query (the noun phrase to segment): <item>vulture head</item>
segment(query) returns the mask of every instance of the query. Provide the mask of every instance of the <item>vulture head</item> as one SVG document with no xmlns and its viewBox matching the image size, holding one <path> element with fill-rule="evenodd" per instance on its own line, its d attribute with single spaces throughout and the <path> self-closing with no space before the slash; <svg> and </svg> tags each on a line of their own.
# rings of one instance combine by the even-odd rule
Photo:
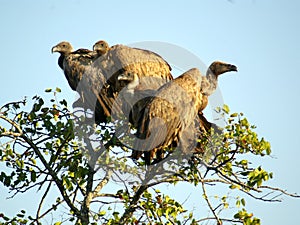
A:
<svg viewBox="0 0 300 225">
<path fill-rule="evenodd" d="M 218 76 L 224 73 L 233 71 L 237 72 L 237 67 L 234 65 L 226 63 L 220 61 L 216 61 L 212 63 L 209 67 L 207 73 L 211 73 L 215 75 L 216 76 Z"/>
<path fill-rule="evenodd" d="M 134 89 L 139 85 L 139 78 L 137 74 L 135 73 L 123 73 L 119 75 L 118 76 L 118 82 L 121 82 L 120 86 L 127 86 L 125 87 L 127 91 L 127 92 L 134 93 Z M 124 85 L 123 83 L 124 81 Z"/>
<path fill-rule="evenodd" d="M 237 72 L 237 67 L 234 65 L 226 63 L 219 61 L 214 61 L 209 67 L 206 74 L 206 78 L 205 76 L 202 81 L 201 86 L 202 93 L 206 95 L 206 96 L 210 96 L 216 89 L 218 84 L 218 76 L 224 73 L 233 71 Z"/>
<path fill-rule="evenodd" d="M 73 47 L 72 46 L 69 42 L 64 41 L 62 42 L 61 42 L 52 48 L 51 52 L 53 53 L 56 52 L 63 54 L 67 54 L 72 52 L 73 51 Z"/>
<path fill-rule="evenodd" d="M 100 56 L 104 54 L 108 51 L 109 51 L 110 48 L 107 42 L 103 40 L 101 40 L 97 42 L 93 45 L 93 51 L 96 51 L 99 56 Z"/>
<path fill-rule="evenodd" d="M 124 87 L 125 92 L 129 93 L 133 95 L 134 94 L 140 99 L 156 96 L 157 90 L 151 89 L 145 89 L 142 87 L 141 89 L 141 81 L 137 73 L 123 73 L 117 76 L 119 77 L 117 78 L 119 82 L 124 82 Z"/>
</svg>

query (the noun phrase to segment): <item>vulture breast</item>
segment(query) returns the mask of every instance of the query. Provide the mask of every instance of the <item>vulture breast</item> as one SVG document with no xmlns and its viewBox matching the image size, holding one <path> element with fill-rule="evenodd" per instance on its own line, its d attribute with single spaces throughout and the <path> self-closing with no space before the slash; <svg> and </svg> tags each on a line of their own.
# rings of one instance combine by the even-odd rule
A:
<svg viewBox="0 0 300 225">
<path fill-rule="evenodd" d="M 160 151 L 164 148 L 172 146 L 174 141 L 178 147 L 181 136 L 186 136 L 186 129 L 193 130 L 190 126 L 194 126 L 195 120 L 197 118 L 199 109 L 201 109 L 202 101 L 203 96 L 201 92 L 201 83 L 202 77 L 198 69 L 191 69 L 172 81 L 166 84 L 159 89 L 156 97 L 153 98 L 145 109 L 140 121 L 137 131 L 137 135 L 138 139 L 134 147 L 135 151 L 133 153 L 133 158 L 139 158 L 143 152 L 146 152 L 145 158 L 148 158 L 145 163 L 149 164 L 156 151 Z"/>
</svg>

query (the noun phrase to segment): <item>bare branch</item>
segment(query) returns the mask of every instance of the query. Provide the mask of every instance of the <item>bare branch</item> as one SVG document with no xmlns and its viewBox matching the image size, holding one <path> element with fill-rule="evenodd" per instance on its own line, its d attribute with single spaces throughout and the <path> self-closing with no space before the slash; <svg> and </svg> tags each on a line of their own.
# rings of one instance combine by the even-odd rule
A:
<svg viewBox="0 0 300 225">
<path fill-rule="evenodd" d="M 209 200 L 208 196 L 206 192 L 205 183 L 203 182 L 201 182 L 202 186 L 203 195 L 206 202 L 209 208 L 213 214 L 215 219 L 216 219 L 218 225 L 222 225 L 222 222 L 216 213 L 215 210 Z M 199 170 L 199 172 L 200 178 L 203 179 L 202 175 L 201 174 Z"/>
<path fill-rule="evenodd" d="M 69 197 L 66 192 L 62 182 L 57 176 L 57 174 L 53 171 L 51 167 L 47 162 L 41 153 L 38 148 L 26 135 L 22 134 L 21 137 L 21 138 L 29 144 L 32 148 L 37 156 L 38 156 L 42 163 L 49 172 L 49 173 L 53 179 L 53 180 L 56 184 L 63 198 L 67 204 L 70 208 L 75 214 L 76 215 L 80 217 L 81 216 L 80 212 L 72 203 Z"/>
<path fill-rule="evenodd" d="M 36 220 L 38 221 L 40 217 L 40 212 L 44 201 L 46 197 L 50 190 L 51 186 L 51 182 L 50 181 L 43 195 L 39 204 L 39 205 L 36 215 Z"/>
<path fill-rule="evenodd" d="M 108 182 L 110 179 L 112 174 L 112 170 L 111 169 L 107 169 L 109 170 L 107 171 L 105 177 L 103 178 L 101 182 L 99 182 L 92 193 L 92 198 L 98 197 L 99 195 L 99 193 L 102 189 Z"/>
<path fill-rule="evenodd" d="M 2 119 L 6 121 L 14 127 L 18 132 L 19 133 L 9 132 L 5 132 L 1 133 L 1 137 L 2 135 L 5 136 L 9 136 L 11 135 L 17 137 L 21 136 L 23 133 L 22 129 L 20 127 L 17 123 L 5 116 L 0 115 L 0 119 Z"/>
<path fill-rule="evenodd" d="M 283 194 L 291 197 L 300 198 L 300 195 L 296 194 L 297 193 L 291 194 L 293 193 L 288 193 L 288 192 L 282 189 L 268 186 L 260 186 L 260 188 L 272 190 L 280 192 Z"/>
<path fill-rule="evenodd" d="M 232 219 L 220 218 L 220 221 L 226 222 L 237 223 L 243 224 L 243 222 L 239 220 Z M 215 217 L 205 217 L 207 218 L 200 219 L 195 222 L 199 222 L 197 223 L 201 222 L 209 220 L 215 220 Z"/>
</svg>

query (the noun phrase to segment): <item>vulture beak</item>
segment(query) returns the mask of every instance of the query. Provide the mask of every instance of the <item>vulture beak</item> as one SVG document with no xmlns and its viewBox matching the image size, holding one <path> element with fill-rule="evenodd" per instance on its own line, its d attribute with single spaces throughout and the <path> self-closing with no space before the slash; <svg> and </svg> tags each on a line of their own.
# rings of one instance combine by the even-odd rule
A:
<svg viewBox="0 0 300 225">
<path fill-rule="evenodd" d="M 125 76 L 127 75 L 123 73 L 123 74 L 118 75 L 118 78 L 116 79 L 126 81 L 131 80 L 133 79 L 131 79 L 127 76 Z"/>
<path fill-rule="evenodd" d="M 94 44 L 93 47 L 93 51 L 98 51 L 96 50 L 101 49 L 101 45 L 100 47 L 98 42 Z"/>
<path fill-rule="evenodd" d="M 96 51 L 96 45 L 97 44 L 93 45 L 93 51 Z"/>
<path fill-rule="evenodd" d="M 227 65 L 229 66 L 229 71 L 233 71 L 237 72 L 238 70 L 236 66 L 231 64 Z"/>
<path fill-rule="evenodd" d="M 58 52 L 59 50 L 57 46 L 55 46 L 51 49 L 51 53 Z"/>
</svg>

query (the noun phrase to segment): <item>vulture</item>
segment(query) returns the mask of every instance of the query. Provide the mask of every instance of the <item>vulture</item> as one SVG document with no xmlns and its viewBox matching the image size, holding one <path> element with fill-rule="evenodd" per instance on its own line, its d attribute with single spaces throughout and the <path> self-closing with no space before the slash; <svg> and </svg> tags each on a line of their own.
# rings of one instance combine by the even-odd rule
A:
<svg viewBox="0 0 300 225">
<path fill-rule="evenodd" d="M 207 97 L 214 92 L 217 86 L 218 75 L 232 71 L 237 71 L 237 67 L 233 65 L 217 61 L 211 64 L 207 72 L 206 77 L 202 76 L 199 70 L 195 68 L 189 70 L 170 82 L 165 84 L 157 91 L 156 96 L 149 101 L 140 116 L 136 135 L 137 139 L 134 145 L 132 156 L 133 159 L 138 159 L 144 152 L 144 157 L 146 165 L 150 165 L 153 158 L 157 158 L 152 163 L 162 160 L 163 154 L 166 149 L 171 149 L 176 147 L 180 147 L 182 152 L 187 153 L 191 153 L 195 147 L 195 143 L 198 134 L 199 126 L 205 124 L 211 125 L 202 114 L 202 110 L 207 106 L 208 101 Z"/>
<path fill-rule="evenodd" d="M 137 74 L 140 80 L 139 85 L 139 89 L 145 89 L 156 90 L 164 84 L 173 79 L 170 65 L 159 55 L 148 50 L 134 48 L 123 45 L 115 45 L 111 47 L 104 41 L 97 41 L 93 47 L 93 51 L 82 49 L 73 52 L 71 45 L 66 42 L 62 42 L 52 48 L 52 52 L 58 52 L 61 54 L 58 61 L 59 65 L 63 70 L 71 88 L 80 92 L 84 102 L 84 108 L 95 109 L 95 117 L 96 123 L 106 122 L 108 117 L 114 116 L 118 117 L 122 112 L 122 101 L 116 101 L 118 94 L 127 84 L 133 80 L 133 74 Z M 127 81 L 117 79 L 120 74 L 127 76 Z"/>
<path fill-rule="evenodd" d="M 93 50 L 103 55 L 94 62 L 93 67 L 105 78 L 106 84 L 106 89 L 104 89 L 100 95 L 103 103 L 101 105 L 105 112 L 105 116 L 111 116 L 115 119 L 119 118 L 120 115 L 124 115 L 128 117 L 127 110 L 125 110 L 127 102 L 122 100 L 122 96 L 118 96 L 121 91 L 134 79 L 134 74 L 139 77 L 139 81 L 137 88 L 141 90 L 156 90 L 164 84 L 173 79 L 170 66 L 162 57 L 155 53 L 150 51 L 136 48 L 132 48 L 124 45 L 115 45 L 109 48 L 105 41 L 99 41 L 94 45 Z M 91 79 L 94 81 L 99 78 L 96 77 Z M 90 82 L 88 82 L 93 86 L 98 86 Z M 119 79 L 119 75 L 123 77 L 123 79 Z M 108 51 L 105 54 L 104 51 Z"/>
<path fill-rule="evenodd" d="M 115 45 L 111 47 L 104 41 L 99 41 L 94 44 L 93 50 L 102 55 L 94 62 L 93 67 L 105 78 L 106 84 L 106 89 L 101 92 L 100 96 L 103 100 L 101 105 L 105 112 L 105 116 L 111 116 L 116 119 L 123 115 L 128 118 L 127 110 L 124 111 L 124 108 L 128 108 L 127 102 L 122 100 L 122 96 L 118 96 L 121 91 L 130 83 L 132 82 L 135 75 L 140 79 L 136 88 L 140 90 L 156 90 L 166 83 L 173 79 L 170 65 L 159 55 L 151 51 L 142 49 L 134 48 L 123 45 Z M 97 80 L 96 76 L 92 81 Z M 106 95 L 110 98 L 108 101 Z M 123 79 L 119 79 L 122 75 Z M 96 85 L 92 84 L 90 85 L 94 86 Z"/>
<path fill-rule="evenodd" d="M 59 67 L 63 70 L 66 78 L 72 90 L 76 91 L 77 86 L 81 78 L 85 72 L 87 67 L 91 65 L 92 64 L 95 57 L 96 56 L 94 52 L 90 50 L 81 48 L 75 51 L 73 51 L 73 47 L 72 46 L 69 42 L 63 41 L 58 44 L 52 48 L 52 53 L 56 52 L 60 53 L 60 58 L 59 56 L 58 63 Z"/>
<path fill-rule="evenodd" d="M 110 48 L 107 42 L 103 40 L 101 40 L 97 42 L 93 45 L 93 51 L 97 53 L 97 57 L 101 56 L 108 52 L 110 49 Z"/>
<path fill-rule="evenodd" d="M 140 79 L 137 74 L 133 74 L 133 79 L 128 80 L 128 76 L 124 75 L 125 74 L 121 74 L 118 76 L 118 80 L 121 81 L 128 83 L 122 90 L 119 94 L 120 98 L 123 103 L 122 105 L 122 109 L 125 114 L 128 118 L 130 123 L 132 124 L 134 128 L 137 128 L 141 114 L 148 103 L 156 94 L 157 90 L 153 89 L 139 89 L 140 82 Z"/>
<path fill-rule="evenodd" d="M 83 77 L 91 76 L 89 75 L 98 71 L 92 68 L 93 63 L 99 56 L 98 51 L 93 51 L 86 49 L 82 48 L 74 51 L 72 46 L 69 42 L 63 41 L 58 44 L 52 48 L 52 53 L 56 52 L 60 53 L 58 64 L 63 71 L 71 89 L 79 93 L 80 97 L 75 103 L 74 101 L 73 107 L 82 107 L 86 109 L 91 108 L 95 110 L 95 118 L 102 118 L 98 121 L 105 122 L 106 120 L 103 110 L 99 103 L 96 99 L 98 95 L 94 93 L 98 93 L 92 88 L 87 88 L 86 82 L 83 82 L 79 85 Z M 98 77 L 97 82 L 98 86 L 100 86 L 99 82 L 101 82 L 101 87 L 105 81 L 104 77 L 97 73 Z"/>
</svg>

